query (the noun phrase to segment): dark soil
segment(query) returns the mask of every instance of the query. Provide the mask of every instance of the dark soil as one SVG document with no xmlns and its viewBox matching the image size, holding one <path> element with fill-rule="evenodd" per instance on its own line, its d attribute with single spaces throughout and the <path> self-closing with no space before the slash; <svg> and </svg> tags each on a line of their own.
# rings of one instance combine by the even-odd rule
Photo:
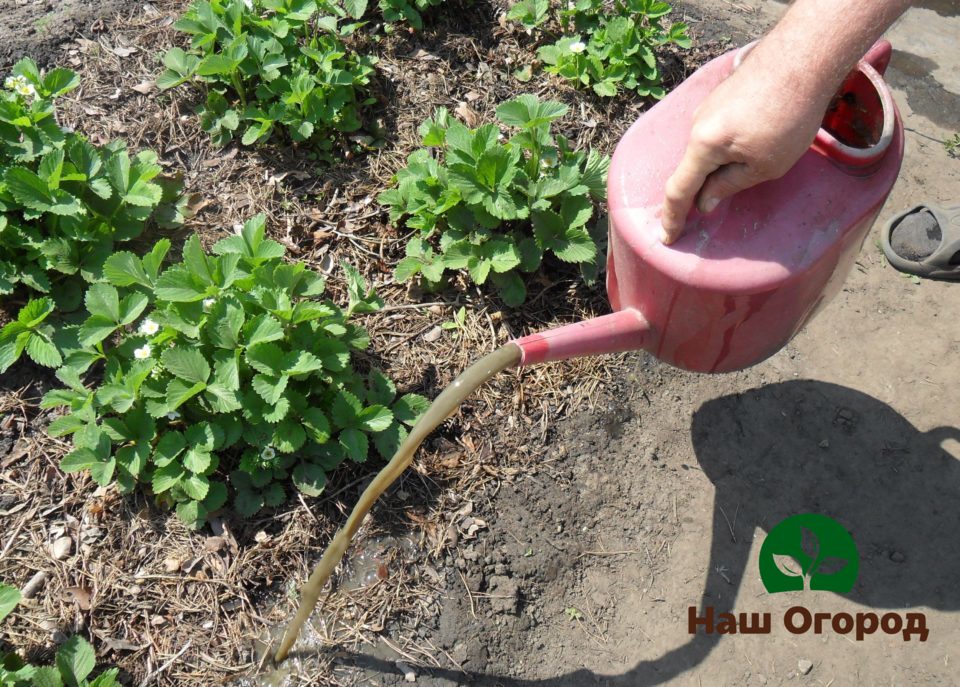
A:
<svg viewBox="0 0 960 687">
<path fill-rule="evenodd" d="M 55 66 L 61 58 L 59 46 L 78 35 L 90 37 L 104 30 L 106 26 L 104 19 L 141 4 L 130 0 L 3 0 L 0 4 L 0 65 L 4 70 L 24 56 L 29 56 L 42 67 Z"/>
</svg>

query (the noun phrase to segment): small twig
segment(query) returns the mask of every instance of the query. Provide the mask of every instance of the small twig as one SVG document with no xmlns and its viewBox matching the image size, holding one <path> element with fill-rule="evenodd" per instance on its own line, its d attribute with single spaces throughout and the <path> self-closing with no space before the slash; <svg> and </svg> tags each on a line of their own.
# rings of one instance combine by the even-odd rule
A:
<svg viewBox="0 0 960 687">
<path fill-rule="evenodd" d="M 719 509 L 727 525 L 730 532 L 733 543 L 737 543 L 737 540 L 734 531 L 733 527 L 730 521 L 727 517 L 722 507 L 723 506 L 718 506 Z"/>
<path fill-rule="evenodd" d="M 473 595 L 462 572 L 458 568 L 457 572 L 460 577 L 468 596 L 470 603 L 471 610 L 471 614 L 475 620 L 477 617 L 475 611 L 475 607 Z"/>
<path fill-rule="evenodd" d="M 187 641 L 183 648 L 157 669 L 153 671 L 140 683 L 139 687 L 145 687 L 156 677 L 162 673 L 188 650 L 192 643 L 192 639 Z"/>
</svg>

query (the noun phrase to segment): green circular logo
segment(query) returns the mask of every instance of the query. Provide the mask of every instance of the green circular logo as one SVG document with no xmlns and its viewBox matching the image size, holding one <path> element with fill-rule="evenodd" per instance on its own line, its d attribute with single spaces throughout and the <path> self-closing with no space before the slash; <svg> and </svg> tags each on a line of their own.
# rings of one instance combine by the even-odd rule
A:
<svg viewBox="0 0 960 687">
<path fill-rule="evenodd" d="M 853 539 L 849 532 L 835 520 L 820 514 L 809 513 L 795 515 L 783 520 L 770 531 L 761 547 L 759 565 L 761 579 L 768 593 L 791 591 L 821 590 L 839 593 L 849 593 L 856 581 L 859 567 L 859 554 Z"/>
</svg>

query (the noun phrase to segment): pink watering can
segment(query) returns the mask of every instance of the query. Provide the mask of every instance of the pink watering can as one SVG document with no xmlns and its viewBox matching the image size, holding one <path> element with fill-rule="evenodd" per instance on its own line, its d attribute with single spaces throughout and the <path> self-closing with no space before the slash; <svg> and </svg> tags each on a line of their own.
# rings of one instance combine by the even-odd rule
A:
<svg viewBox="0 0 960 687">
<path fill-rule="evenodd" d="M 614 152 L 608 177 L 609 239 L 606 286 L 614 313 L 518 339 L 523 365 L 572 357 L 644 349 L 674 366 L 700 372 L 727 372 L 756 364 L 780 350 L 840 288 L 898 175 L 903 155 L 902 121 L 882 75 L 890 61 L 891 45 L 883 40 L 875 45 L 843 83 L 810 149 L 784 177 L 750 188 L 725 201 L 710 215 L 690 214 L 685 235 L 671 246 L 661 244 L 658 216 L 666 181 L 682 159 L 696 108 L 738 65 L 752 45 L 716 58 L 700 69 L 645 114 L 627 132 Z"/>
</svg>

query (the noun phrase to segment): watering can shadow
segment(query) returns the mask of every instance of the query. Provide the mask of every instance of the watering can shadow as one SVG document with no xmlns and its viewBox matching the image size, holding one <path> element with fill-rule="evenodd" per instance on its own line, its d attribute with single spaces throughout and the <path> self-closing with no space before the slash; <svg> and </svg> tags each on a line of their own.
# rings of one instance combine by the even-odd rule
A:
<svg viewBox="0 0 960 687">
<path fill-rule="evenodd" d="M 708 401 L 694 413 L 691 431 L 698 464 L 715 487 L 709 561 L 699 609 L 711 606 L 715 614 L 751 611 L 750 607 L 736 607 L 742 579 L 757 579 L 757 570 L 749 564 L 751 548 L 762 543 L 751 536 L 758 530 L 766 532 L 787 516 L 808 512 L 820 513 L 835 519 L 851 532 L 860 556 L 858 581 L 846 598 L 880 615 L 887 609 L 960 611 L 960 551 L 954 537 L 960 523 L 960 460 L 943 449 L 946 441 L 960 442 L 960 427 L 941 427 L 922 432 L 888 405 L 854 389 L 818 381 L 800 380 L 768 385 Z M 684 644 L 619 675 L 601 675 L 584 669 L 545 679 L 519 679 L 511 676 L 427 668 L 419 681 L 442 686 L 471 685 L 482 687 L 638 687 L 665 684 L 701 664 L 719 643 L 737 639 L 697 633 Z M 337 662 L 372 672 L 395 674 L 395 662 L 343 651 Z M 736 511 L 735 542 L 721 508 L 729 514 Z M 817 595 L 813 600 L 834 597 L 831 592 L 793 592 Z M 521 656 L 525 665 L 534 663 L 535 656 Z M 685 627 L 688 618 L 678 616 L 675 623 Z M 729 582 L 716 571 L 722 568 Z"/>
<path fill-rule="evenodd" d="M 632 125 L 616 148 L 608 175 L 609 235 L 606 287 L 614 313 L 518 339 L 522 365 L 574 357 L 644 349 L 671 365 L 698 372 L 726 372 L 744 368 L 764 360 L 785 345 L 840 288 L 899 173 L 903 155 L 902 121 L 882 75 L 892 54 L 889 42 L 879 41 L 840 87 L 811 147 L 784 177 L 750 188 L 726 200 L 708 217 L 691 212 L 684 237 L 669 247 L 661 244 L 658 214 L 666 181 L 676 168 L 686 147 L 696 107 L 749 55 L 750 45 L 716 58 L 692 75 Z"/>
</svg>

